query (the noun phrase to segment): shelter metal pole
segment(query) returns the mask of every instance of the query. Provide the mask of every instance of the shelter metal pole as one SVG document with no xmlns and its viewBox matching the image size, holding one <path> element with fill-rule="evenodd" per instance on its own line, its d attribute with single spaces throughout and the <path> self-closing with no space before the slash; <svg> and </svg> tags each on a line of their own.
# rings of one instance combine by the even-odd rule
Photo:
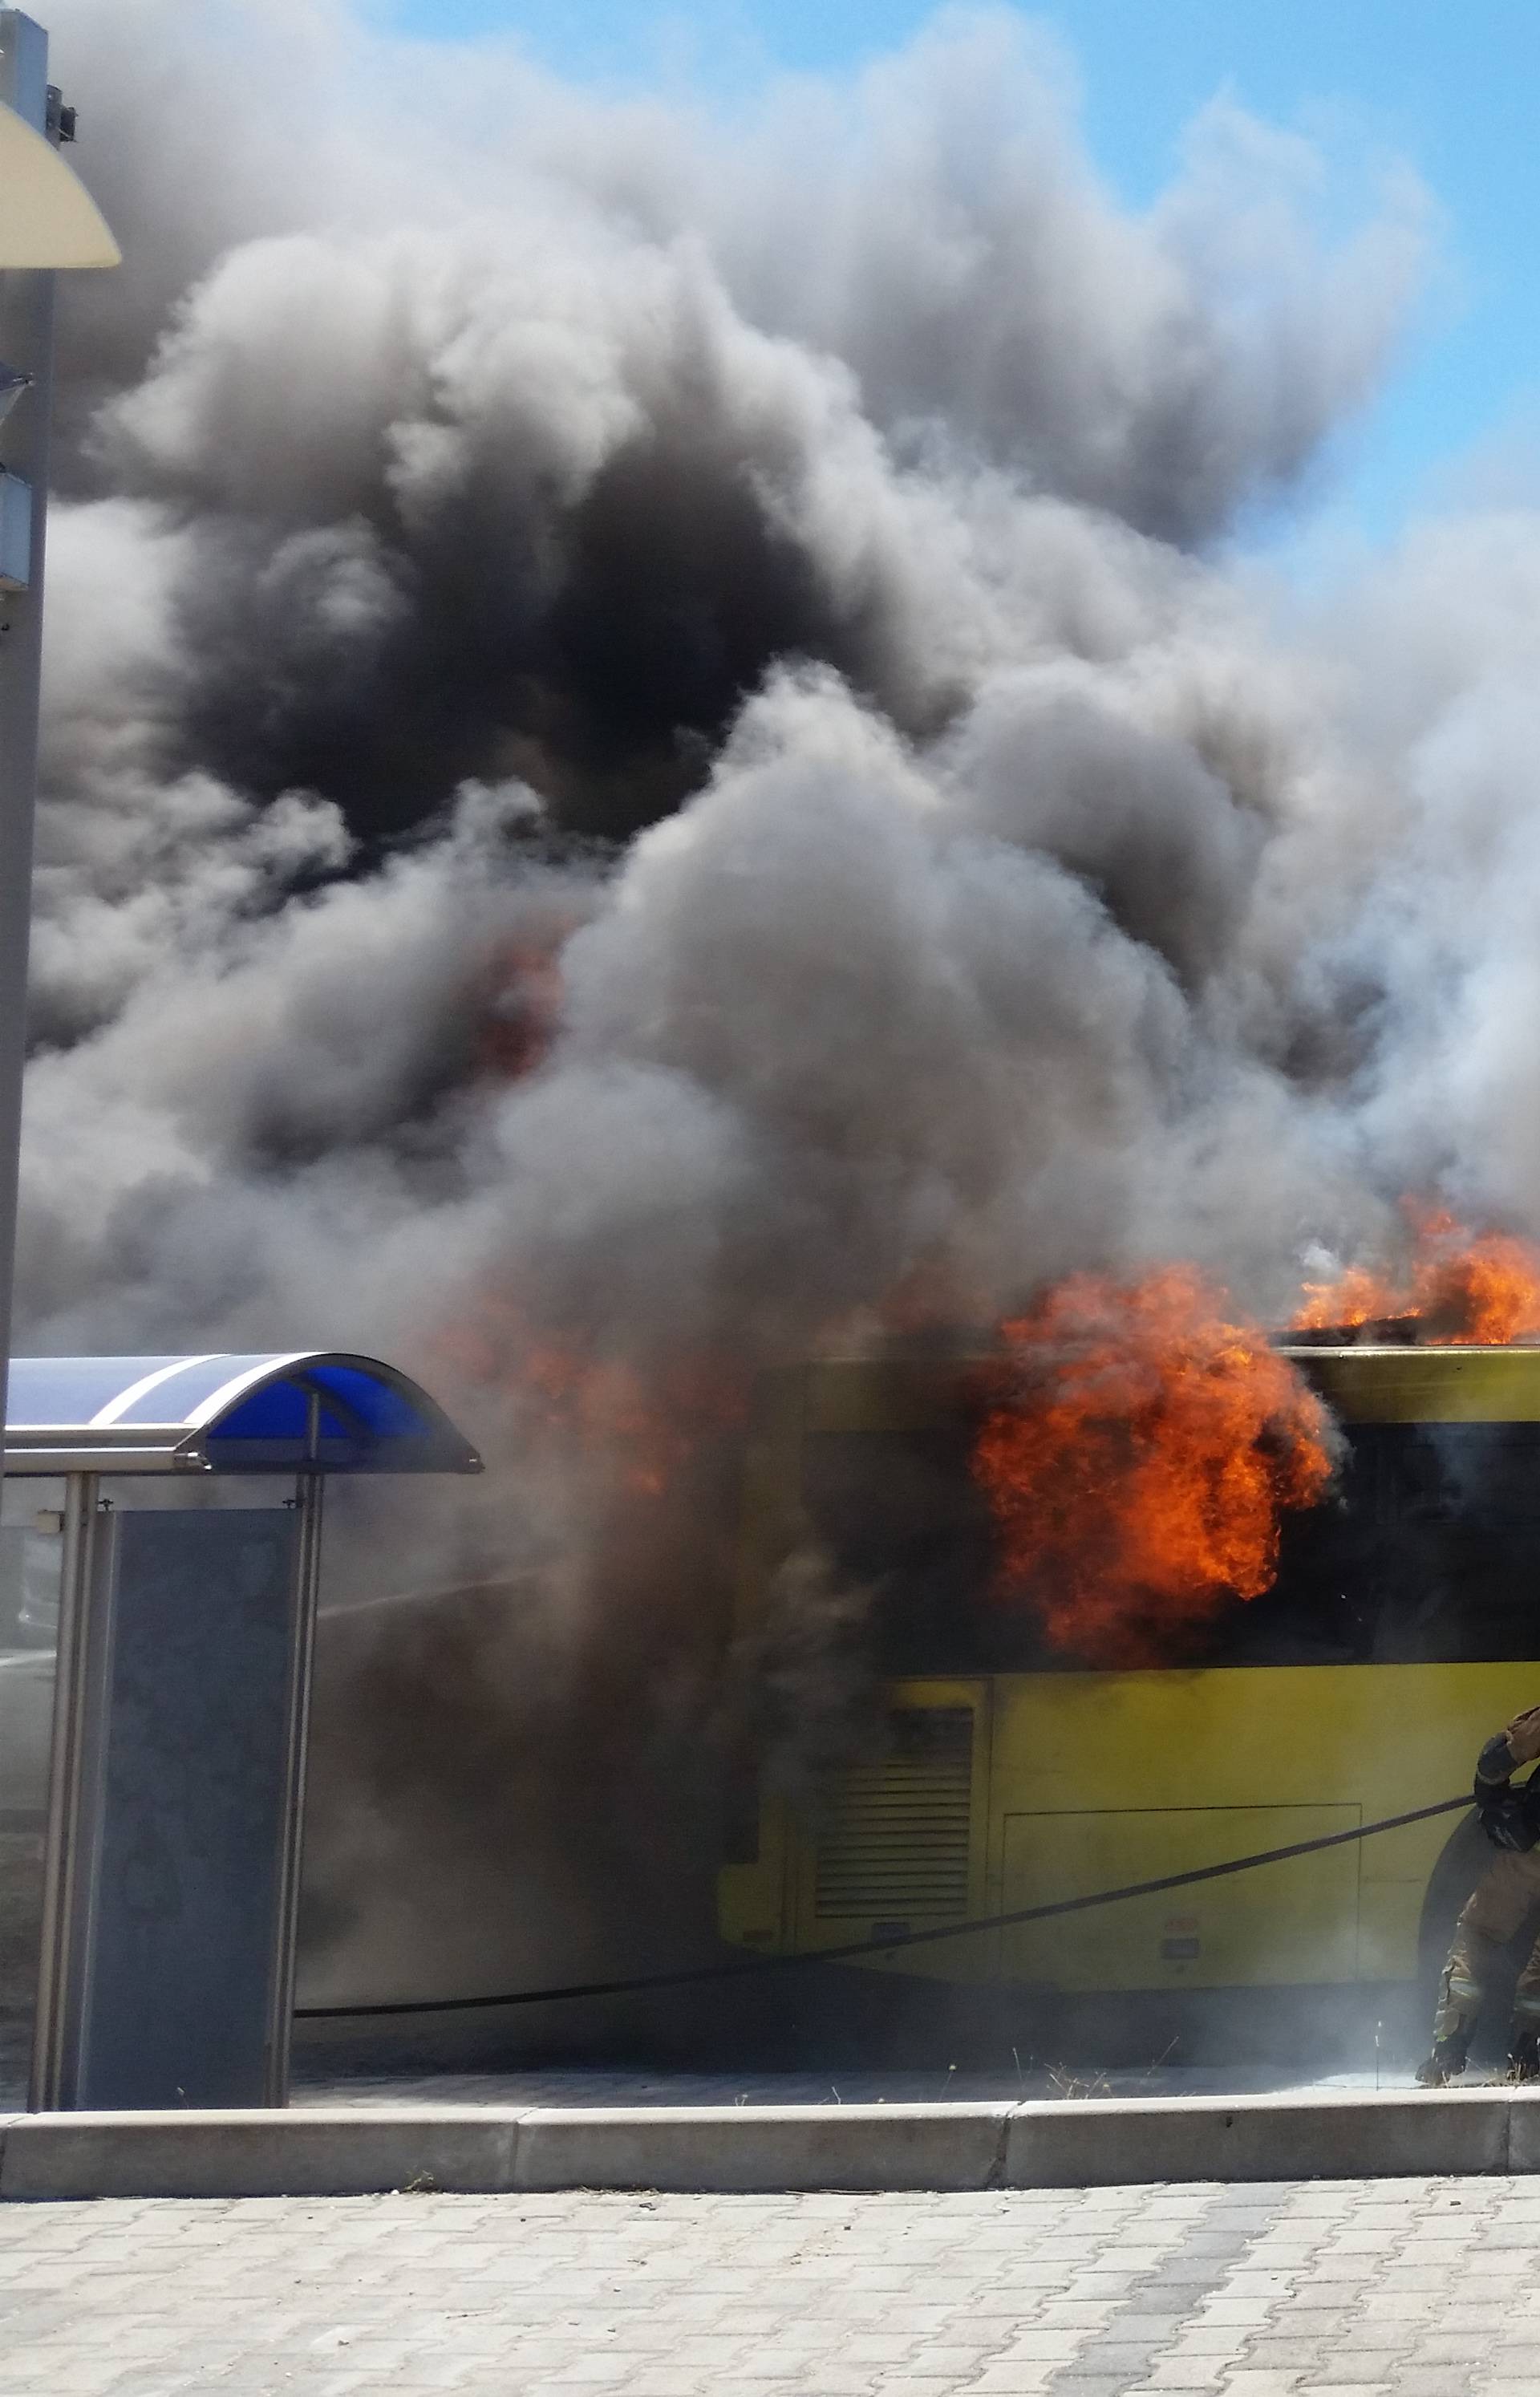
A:
<svg viewBox="0 0 1540 2397">
<path fill-rule="evenodd" d="M 0 467 L 30 487 L 30 563 L 24 590 L 0 586 L 0 1422 L 9 1359 L 36 786 L 46 511 L 53 354 L 54 274 L 14 270 L 0 274 L 0 365 L 30 379 L 27 387 L 0 428 Z M 47 33 L 20 9 L 0 7 L 0 99 L 40 131 L 47 131 Z"/>
<path fill-rule="evenodd" d="M 292 1658 L 288 1699 L 283 1837 L 278 1895 L 277 1957 L 269 2042 L 269 2105 L 285 2106 L 288 2101 L 302 1852 L 303 1818 L 315 1624 L 318 1605 L 325 1480 L 316 1462 L 309 1462 L 298 1478 L 296 1499 L 300 1516 Z M 306 1459 L 316 1460 L 319 1454 L 319 1399 L 311 1392 L 307 1411 Z"/>
<path fill-rule="evenodd" d="M 78 1473 L 67 1477 L 61 1561 L 49 1789 L 43 1865 L 43 1903 L 29 2105 L 33 2111 L 57 2107 L 63 2083 L 68 2015 L 71 2000 L 69 1963 L 76 1906 L 76 1880 L 86 1728 L 88 1717 L 88 1612 L 94 1582 L 99 1480 L 96 1475 Z"/>
</svg>

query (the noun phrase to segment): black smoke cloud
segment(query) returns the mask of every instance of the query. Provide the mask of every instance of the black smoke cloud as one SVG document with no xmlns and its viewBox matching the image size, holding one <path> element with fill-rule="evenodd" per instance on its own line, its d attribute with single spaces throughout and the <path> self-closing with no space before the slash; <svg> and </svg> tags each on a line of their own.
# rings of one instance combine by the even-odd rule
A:
<svg viewBox="0 0 1540 2397">
<path fill-rule="evenodd" d="M 956 16 L 848 92 L 779 102 L 747 131 L 585 104 L 496 58 L 413 87 L 417 60 L 366 39 L 324 5 L 260 13 L 226 4 L 205 11 L 65 9 L 59 47 L 91 134 L 87 154 L 131 260 L 122 282 L 73 309 L 65 356 L 74 390 L 91 399 L 74 444 L 82 483 L 138 501 L 147 530 L 175 528 L 183 544 L 169 591 L 180 677 L 168 754 L 267 798 L 296 785 L 333 797 L 366 839 L 422 823 L 466 776 L 527 776 L 566 825 L 624 837 L 698 789 L 727 725 L 774 660 L 823 662 L 910 732 L 932 731 L 966 698 L 968 659 L 936 654 L 937 609 L 922 517 L 946 486 L 998 475 L 1190 546 L 1221 533 L 1239 505 L 1286 484 L 1371 384 L 1397 322 L 1416 241 L 1404 208 L 1331 250 L 1313 243 L 1291 199 L 1306 170 L 1281 141 L 1216 110 L 1168 201 L 1143 221 L 1118 213 L 1078 154 L 1063 102 L 1028 32 L 1005 15 Z"/>
<path fill-rule="evenodd" d="M 660 1922 L 658 1855 L 630 1788 L 687 1788 L 722 1699 L 711 1598 L 732 1537 L 728 1429 L 757 1369 L 866 1332 L 895 1292 L 928 1283 L 987 1312 L 1069 1268 L 1194 1256 L 1264 1312 L 1286 1303 L 1305 1254 L 1374 1245 L 1408 1186 L 1534 1225 L 1533 655 L 1540 544 L 1520 515 L 1425 528 L 1394 565 L 1306 613 L 1231 554 L 1235 529 L 1313 475 L 1373 391 L 1413 300 L 1430 210 L 1399 170 L 1348 217 L 1324 160 L 1224 104 L 1199 121 L 1169 194 L 1142 217 L 1116 206 L 1079 150 L 1062 60 L 1009 12 L 952 13 L 850 86 L 779 91 L 742 120 L 565 90 L 507 50 L 418 50 L 366 32 L 335 0 L 59 0 L 55 70 L 82 112 L 81 164 L 124 238 L 127 265 L 66 294 L 60 491 L 50 523 L 49 645 L 20 1310 L 36 1347 L 360 1346 L 418 1359 L 499 1461 L 480 1493 L 418 1500 L 392 1532 L 392 1581 L 501 1588 L 482 1673 L 433 1694 L 410 1640 L 343 1738 L 331 1806 L 338 1885 L 373 1858 L 445 1970 L 563 1954 L 554 1859 L 560 1757 L 583 1773 L 585 1923 L 619 1885 Z M 462 1756 L 540 1758 L 451 1906 L 435 1866 L 403 1876 L 398 1776 L 413 1688 Z M 409 1980 L 379 1913 L 334 1965 Z"/>
</svg>

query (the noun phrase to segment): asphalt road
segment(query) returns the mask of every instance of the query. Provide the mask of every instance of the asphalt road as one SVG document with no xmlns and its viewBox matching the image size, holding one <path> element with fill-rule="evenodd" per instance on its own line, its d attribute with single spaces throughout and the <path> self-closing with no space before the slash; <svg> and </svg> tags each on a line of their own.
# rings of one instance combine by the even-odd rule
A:
<svg viewBox="0 0 1540 2397">
<path fill-rule="evenodd" d="M 1533 2397 L 1540 2304 L 1532 2260 L 1540 2230 L 1540 2180 L 1497 2178 L 924 2196 L 476 2198 L 407 2194 L 369 2201 L 121 2202 L 11 2206 L 0 2214 L 0 2387 L 7 2397 L 376 2396 L 456 2390 L 520 2397 L 619 2390 L 630 2397 L 1135 2397 L 1135 2392 L 1213 2391 L 1249 2397 Z"/>
</svg>

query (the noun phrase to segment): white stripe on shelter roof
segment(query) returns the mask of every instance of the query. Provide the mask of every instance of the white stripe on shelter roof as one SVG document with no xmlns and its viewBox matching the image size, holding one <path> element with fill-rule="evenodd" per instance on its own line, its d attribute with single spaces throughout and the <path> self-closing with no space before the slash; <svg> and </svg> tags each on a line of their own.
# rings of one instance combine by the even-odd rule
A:
<svg viewBox="0 0 1540 2397">
<path fill-rule="evenodd" d="M 184 1419 L 189 1427 L 202 1428 L 250 1386 L 278 1375 L 296 1365 L 316 1359 L 328 1352 L 304 1351 L 267 1358 L 225 1383 L 191 1411 Z"/>
<path fill-rule="evenodd" d="M 222 1352 L 208 1352 L 205 1355 L 175 1359 L 141 1377 L 121 1392 L 88 1420 L 92 1428 L 105 1426 L 118 1422 L 131 1406 L 157 1386 L 191 1367 L 213 1361 Z"/>
</svg>

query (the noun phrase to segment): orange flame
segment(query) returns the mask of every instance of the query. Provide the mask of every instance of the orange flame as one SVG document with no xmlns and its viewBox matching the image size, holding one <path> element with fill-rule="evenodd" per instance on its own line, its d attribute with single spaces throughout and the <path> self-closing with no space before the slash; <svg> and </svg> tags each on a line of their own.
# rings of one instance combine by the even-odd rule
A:
<svg viewBox="0 0 1540 2397">
<path fill-rule="evenodd" d="M 482 1073 L 497 1080 L 516 1080 L 542 1064 L 556 1036 L 565 995 L 561 953 L 578 919 L 556 914 L 547 923 L 501 943 L 487 963 L 478 997 L 479 1011 L 476 1064 Z"/>
<path fill-rule="evenodd" d="M 1304 1304 L 1292 1321 L 1298 1330 L 1352 1329 L 1376 1321 L 1415 1319 L 1420 1341 L 1426 1345 L 1504 1345 L 1540 1334 L 1540 1251 L 1520 1238 L 1503 1233 L 1475 1234 L 1445 1212 L 1419 1212 L 1408 1209 L 1415 1243 L 1407 1273 L 1399 1279 L 1361 1265 L 1350 1266 L 1335 1281 L 1306 1284 Z"/>
<path fill-rule="evenodd" d="M 677 1369 L 655 1383 L 624 1359 L 594 1360 L 573 1347 L 546 1341 L 532 1347 L 522 1359 L 521 1386 L 542 1410 L 547 1430 L 587 1450 L 603 1449 L 612 1457 L 620 1487 L 634 1497 L 661 1498 L 693 1451 L 702 1428 L 702 1397 L 687 1369 Z"/>
<path fill-rule="evenodd" d="M 534 1331 L 522 1311 L 507 1301 L 485 1300 L 478 1319 L 440 1332 L 439 1347 L 449 1374 L 496 1393 L 509 1414 L 519 1444 L 550 1441 L 571 1454 L 600 1458 L 612 1488 L 633 1498 L 658 1499 L 665 1495 L 708 1436 L 737 1424 L 746 1406 L 741 1378 L 701 1355 L 666 1359 L 649 1367 L 623 1358 L 596 1356 L 583 1337 Z"/>
<path fill-rule="evenodd" d="M 998 1525 L 1000 1593 L 1036 1603 L 1051 1644 L 1102 1663 L 1151 1661 L 1169 1636 L 1207 1620 L 1229 1599 L 1259 1596 L 1276 1578 L 1281 1512 L 1319 1503 L 1332 1478 L 1331 1437 L 1325 1408 L 1259 1328 L 1228 1320 L 1225 1296 L 1191 1268 L 1174 1265 L 1129 1287 L 1084 1275 L 1072 1278 L 1001 1330 L 1011 1357 L 1009 1392 L 988 1410 L 971 1460 Z"/>
</svg>

